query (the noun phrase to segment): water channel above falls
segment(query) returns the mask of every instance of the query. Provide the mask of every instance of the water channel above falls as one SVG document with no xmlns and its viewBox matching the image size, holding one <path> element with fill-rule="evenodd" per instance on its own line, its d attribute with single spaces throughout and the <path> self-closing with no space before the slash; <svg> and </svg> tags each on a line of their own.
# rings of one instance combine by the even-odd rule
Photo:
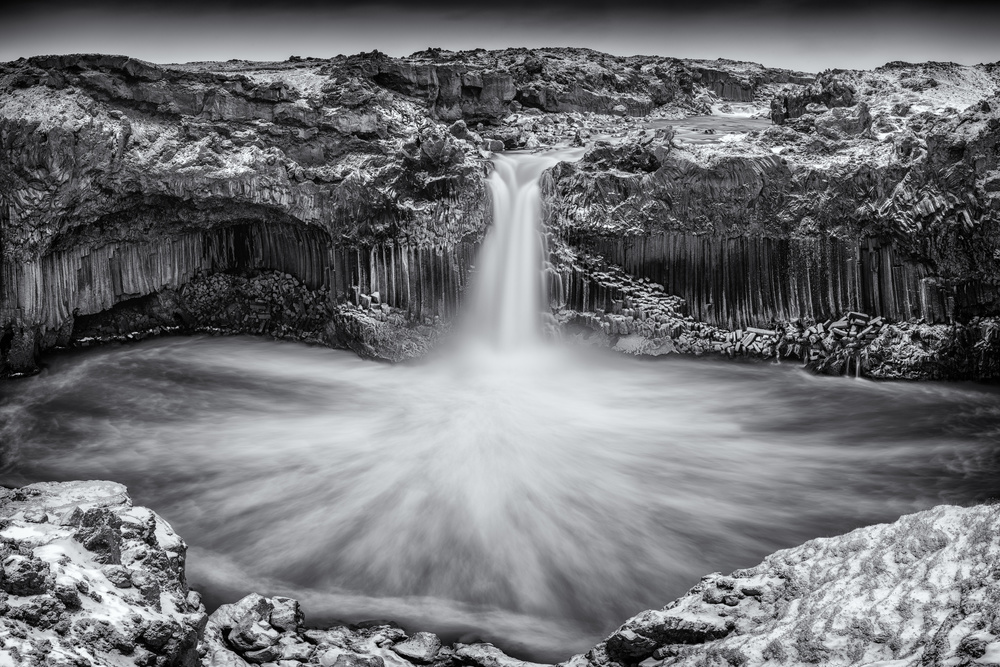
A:
<svg viewBox="0 0 1000 667">
<path fill-rule="evenodd" d="M 978 502 L 1000 495 L 1000 391 L 973 384 L 894 384 L 811 376 L 793 365 L 749 364 L 676 357 L 644 360 L 540 342 L 526 323 L 537 323 L 538 263 L 519 261 L 535 250 L 531 224 L 494 235 L 511 241 L 485 243 L 478 286 L 464 340 L 429 361 L 395 366 L 362 361 L 349 352 L 243 337 L 184 337 L 54 354 L 39 376 L 0 385 L 0 482 L 10 485 L 42 480 L 109 479 L 127 484 L 135 501 L 161 513 L 190 544 L 188 580 L 214 606 L 252 592 L 300 598 L 310 624 L 385 618 L 453 640 L 486 639 L 520 657 L 552 662 L 586 650 L 634 612 L 666 604 L 709 572 L 750 566 L 775 550 L 940 504 Z M 529 194 L 544 156 L 501 160 L 493 183 L 496 219 L 538 214 Z"/>
<path fill-rule="evenodd" d="M 752 117 L 747 114 L 714 114 L 702 116 L 692 116 L 681 119 L 653 119 L 644 125 L 649 128 L 656 129 L 669 126 L 673 128 L 675 137 L 687 143 L 694 144 L 716 143 L 727 140 L 732 140 L 748 132 L 765 130 L 773 125 L 772 121 L 768 118 L 762 118 Z"/>
</svg>

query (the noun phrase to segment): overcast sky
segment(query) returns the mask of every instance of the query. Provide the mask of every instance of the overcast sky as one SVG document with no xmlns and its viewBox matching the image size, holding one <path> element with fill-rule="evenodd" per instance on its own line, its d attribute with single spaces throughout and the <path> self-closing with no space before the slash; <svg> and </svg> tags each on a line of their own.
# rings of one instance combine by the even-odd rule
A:
<svg viewBox="0 0 1000 667">
<path fill-rule="evenodd" d="M 948 2 L 914 2 L 770 0 L 755 2 L 725 0 L 689 2 L 618 0 L 604 2 L 517 0 L 490 5 L 444 0 L 433 3 L 377 3 L 300 0 L 271 3 L 248 0 L 179 0 L 169 3 L 111 0 L 68 3 L 23 3 L 19 10 L 6 10 L 0 25 L 0 62 L 31 55 L 94 52 L 124 54 L 159 63 L 233 59 L 283 60 L 291 55 L 325 57 L 375 50 L 401 56 L 431 46 L 453 49 L 558 46 L 582 46 L 620 55 L 646 54 L 693 58 L 731 58 L 808 71 L 830 68 L 871 68 L 892 60 L 920 61 L 939 60 L 970 64 L 1000 61 L 1000 7 L 983 8 L 963 0 Z"/>
</svg>

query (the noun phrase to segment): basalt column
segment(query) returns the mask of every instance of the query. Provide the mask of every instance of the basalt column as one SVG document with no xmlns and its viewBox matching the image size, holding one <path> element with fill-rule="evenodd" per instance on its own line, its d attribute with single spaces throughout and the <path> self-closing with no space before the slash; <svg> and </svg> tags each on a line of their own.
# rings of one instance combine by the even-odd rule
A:
<svg viewBox="0 0 1000 667">
<path fill-rule="evenodd" d="M 667 292 L 685 298 L 689 313 L 699 320 L 732 329 L 800 318 L 823 320 L 850 311 L 860 311 L 896 320 L 922 317 L 932 322 L 949 320 L 964 299 L 960 296 L 973 288 L 968 286 L 957 292 L 932 278 L 927 267 L 899 250 L 893 242 L 872 238 L 853 240 L 824 237 L 801 239 L 782 239 L 759 237 L 719 237 L 677 233 L 617 238 L 565 238 L 572 245 L 601 256 L 631 274 L 663 285 Z M 589 280 L 583 273 L 573 272 L 559 276 L 566 294 L 553 297 L 581 310 L 605 307 L 601 295 L 606 291 L 576 283 Z M 609 292 L 603 299 L 618 298 Z"/>
<path fill-rule="evenodd" d="M 357 305 L 363 298 L 372 298 L 391 307 L 405 310 L 411 320 L 419 321 L 436 316 L 447 319 L 454 317 L 467 286 L 479 244 L 470 241 L 447 245 L 422 246 L 399 242 L 362 246 L 338 246 L 333 250 L 334 268 L 330 275 L 332 291 L 340 301 L 347 300 Z"/>
</svg>

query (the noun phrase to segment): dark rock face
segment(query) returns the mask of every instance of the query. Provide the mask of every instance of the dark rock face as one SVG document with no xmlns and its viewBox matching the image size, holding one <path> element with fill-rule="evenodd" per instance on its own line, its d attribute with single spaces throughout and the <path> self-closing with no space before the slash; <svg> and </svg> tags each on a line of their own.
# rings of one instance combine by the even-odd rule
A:
<svg viewBox="0 0 1000 667">
<path fill-rule="evenodd" d="M 4 101 L 0 122 L 0 149 L 4 278 L 0 300 L 0 356 L 6 373 L 30 371 L 39 350 L 65 342 L 75 318 L 102 312 L 122 302 L 184 286 L 196 272 L 251 271 L 257 267 L 290 271 L 315 287 L 331 287 L 335 247 L 369 247 L 389 241 L 422 246 L 455 244 L 466 236 L 481 237 L 487 218 L 484 166 L 476 135 L 460 139 L 431 127 L 419 102 L 387 91 L 344 60 L 303 71 L 288 63 L 283 69 L 243 72 L 164 68 L 119 57 L 69 56 L 35 59 L 3 66 L 0 75 Z"/>
<path fill-rule="evenodd" d="M 791 119 L 799 117 L 806 113 L 811 105 L 821 106 L 828 109 L 836 107 L 849 107 L 855 103 L 857 91 L 854 86 L 841 80 L 835 73 L 827 73 L 820 76 L 816 82 L 802 89 L 789 94 L 778 95 L 771 103 L 771 118 L 776 124 L 780 125 Z"/>
<path fill-rule="evenodd" d="M 796 139 L 797 132 L 777 128 L 745 137 L 738 148 L 688 146 L 675 140 L 665 144 L 644 133 L 613 146 L 596 145 L 579 163 L 558 165 L 543 178 L 544 212 L 553 235 L 577 249 L 599 255 L 633 275 L 659 283 L 687 301 L 688 312 L 703 321 L 730 328 L 765 327 L 800 319 L 834 322 L 854 310 L 897 321 L 922 318 L 929 323 L 961 322 L 972 339 L 980 336 L 973 318 L 996 315 L 996 286 L 1000 281 L 996 259 L 1000 203 L 983 185 L 995 177 L 997 137 L 993 106 L 976 104 L 967 111 L 905 121 L 890 132 L 885 101 L 874 98 L 880 109 L 861 99 L 851 108 L 833 108 L 813 115 L 806 140 Z M 953 377 L 967 362 L 956 362 Z"/>
<path fill-rule="evenodd" d="M 541 148 L 557 144 L 592 145 L 583 162 L 558 165 L 544 180 L 546 218 L 556 236 L 659 283 L 688 300 L 687 312 L 713 325 L 757 326 L 803 302 L 796 315 L 821 320 L 855 310 L 897 319 L 918 314 L 931 322 L 994 316 L 1000 306 L 996 257 L 1000 184 L 997 168 L 997 71 L 937 63 L 894 63 L 873 72 L 831 71 L 818 77 L 741 62 L 610 56 L 581 48 L 453 52 L 431 49 L 399 60 L 375 53 L 326 60 L 294 59 L 279 64 L 235 62 L 162 67 L 119 56 L 83 55 L 32 58 L 0 66 L 0 374 L 31 373 L 42 350 L 87 341 L 188 330 L 262 333 L 344 346 L 377 358 L 400 359 L 425 350 L 438 335 L 425 330 L 454 316 L 490 214 L 485 178 L 490 170 L 488 151 Z M 669 128 L 649 129 L 637 117 L 655 110 L 673 117 L 742 105 L 762 113 L 771 101 L 776 125 L 760 132 L 722 137 L 713 145 L 691 145 Z M 762 285 L 734 295 L 733 271 L 720 280 L 714 257 L 735 244 L 761 260 Z M 756 249 L 805 242 L 833 251 L 821 261 L 814 256 L 786 276 L 782 254 Z M 676 233 L 685 237 L 668 252 L 652 250 Z M 621 237 L 630 250 L 611 252 L 609 237 Z M 674 279 L 686 265 L 702 267 L 680 282 Z M 296 285 L 275 284 L 275 275 L 289 276 Z M 687 252 L 702 242 L 708 254 Z"/>
</svg>

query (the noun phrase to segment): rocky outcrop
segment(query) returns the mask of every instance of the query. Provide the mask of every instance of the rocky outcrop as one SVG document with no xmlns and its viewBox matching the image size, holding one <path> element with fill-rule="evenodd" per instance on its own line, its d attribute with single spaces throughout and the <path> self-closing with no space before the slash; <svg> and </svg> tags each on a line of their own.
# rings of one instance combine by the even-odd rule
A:
<svg viewBox="0 0 1000 667">
<path fill-rule="evenodd" d="M 996 529 L 1000 514 L 997 505 L 966 508 L 944 506 L 904 517 L 895 523 L 862 528 L 842 536 L 813 540 L 799 547 L 774 553 L 757 566 L 724 576 L 718 573 L 705 576 L 689 593 L 660 610 L 651 610 L 633 617 L 593 650 L 566 663 L 568 667 L 623 665 L 702 666 L 711 667 L 820 664 L 834 666 L 890 664 L 902 667 L 963 664 L 1000 664 L 1000 586 L 995 565 L 1000 552 Z"/>
<path fill-rule="evenodd" d="M 327 309 L 350 297 L 348 287 L 362 285 L 363 273 L 339 266 L 346 255 L 390 245 L 415 249 L 449 247 L 481 237 L 488 219 L 484 178 L 487 167 L 474 132 L 459 137 L 429 119 L 417 101 L 388 91 L 345 61 L 300 67 L 293 64 L 243 69 L 164 68 L 122 57 L 66 56 L 19 61 L 0 68 L 0 164 L 0 237 L 4 254 L 0 290 L 0 372 L 17 373 L 33 370 L 39 350 L 69 342 L 76 318 L 96 315 L 137 299 L 178 291 L 197 275 L 280 270 L 318 289 L 335 290 Z M 425 305 L 410 306 L 405 290 L 391 290 L 393 303 L 422 320 Z M 179 308 L 156 326 L 188 321 L 198 310 Z M 404 287 L 411 277 L 402 270 Z"/>
<path fill-rule="evenodd" d="M 156 513 L 132 505 L 123 486 L 109 482 L 39 483 L 0 491 L 0 549 L 3 553 L 0 600 L 0 659 L 15 665 L 133 665 L 225 667 L 319 665 L 325 667 L 537 667 L 509 656 L 490 644 L 447 644 L 428 632 L 409 632 L 388 620 L 312 627 L 297 600 L 252 594 L 207 616 L 197 593 L 188 590 L 184 575 L 184 543 Z M 1000 584 L 995 565 L 1000 555 L 1000 509 L 995 504 L 966 508 L 943 506 L 835 537 L 822 538 L 773 554 L 758 565 L 726 575 L 707 575 L 685 595 L 663 608 L 636 614 L 590 651 L 561 663 L 567 667 L 601 667 L 707 665 L 711 667 L 817 664 L 858 667 L 887 660 L 901 667 L 1000 663 Z"/>
<path fill-rule="evenodd" d="M 401 313 L 395 312 L 386 304 L 365 304 L 364 299 L 370 300 L 372 296 L 362 295 L 363 299 L 358 305 L 346 304 L 338 308 L 330 319 L 324 332 L 326 341 L 334 347 L 349 349 L 364 358 L 381 361 L 400 362 L 423 357 L 434 348 L 439 340 L 446 335 L 447 328 L 439 316 L 429 317 L 423 322 L 414 322 Z"/>
<path fill-rule="evenodd" d="M 951 306 L 940 298 L 943 289 L 929 278 L 921 279 L 910 301 L 898 304 L 899 313 L 927 313 L 927 317 L 895 320 L 861 311 L 840 310 L 853 298 L 870 304 L 881 288 L 892 295 L 892 287 L 847 282 L 829 284 L 817 278 L 838 273 L 836 266 L 814 267 L 813 285 L 807 269 L 792 286 L 808 287 L 789 303 L 773 296 L 786 287 L 760 276 L 767 261 L 748 262 L 740 258 L 739 270 L 730 274 L 724 271 L 734 260 L 725 256 L 709 274 L 721 272 L 717 279 L 703 282 L 696 279 L 705 268 L 683 256 L 687 278 L 693 280 L 686 300 L 674 295 L 685 292 L 685 275 L 660 283 L 633 275 L 645 272 L 630 265 L 628 272 L 606 259 L 615 249 L 599 254 L 580 252 L 561 242 L 553 242 L 553 260 L 547 270 L 553 334 L 567 342 L 608 348 L 631 355 L 656 356 L 667 354 L 717 355 L 779 362 L 791 358 L 819 373 L 886 379 L 928 380 L 988 379 L 1000 376 L 1000 317 L 974 317 L 967 321 L 928 325 L 927 320 L 941 319 Z M 814 308 L 830 297 L 843 299 L 838 306 L 825 306 L 832 315 L 822 320 L 778 310 L 774 307 Z M 693 294 L 712 295 L 715 288 L 720 307 L 689 296 Z M 674 249 L 681 248 L 693 239 L 680 237 Z M 697 245 L 711 244 L 711 240 L 695 239 Z M 736 281 L 725 289 L 730 276 Z M 749 326 L 734 323 L 749 320 Z"/>
<path fill-rule="evenodd" d="M 850 111 L 835 109 L 816 117 L 808 135 L 779 128 L 737 137 L 735 141 L 697 146 L 681 143 L 660 131 L 633 131 L 622 145 L 595 145 L 580 162 L 559 164 L 542 180 L 548 226 L 563 235 L 619 237 L 670 231 L 703 235 L 783 238 L 873 236 L 899 237 L 916 250 L 931 234 L 961 236 L 971 253 L 977 239 L 994 248 L 994 228 L 1000 207 L 984 185 L 995 177 L 998 112 L 988 103 L 933 119 L 932 125 L 916 119 L 904 124 L 921 128 L 920 153 L 912 145 L 904 157 L 902 131 L 874 136 L 871 109 L 863 101 Z M 963 261 L 926 246 L 927 262 L 938 264 Z M 995 274 L 993 262 L 976 267 Z M 958 240 L 942 239 L 949 248 Z"/>
<path fill-rule="evenodd" d="M 748 329 L 787 331 L 801 355 L 804 332 L 812 326 L 835 324 L 853 312 L 881 318 L 899 328 L 889 338 L 940 342 L 912 348 L 883 340 L 877 349 L 854 349 L 854 356 L 807 344 L 809 355 L 824 357 L 817 367 L 835 373 L 857 363 L 872 377 L 991 377 L 999 371 L 991 335 L 1000 275 L 997 262 L 1000 204 L 987 184 L 997 179 L 997 81 L 991 69 L 950 67 L 939 73 L 940 86 L 914 91 L 897 70 L 829 73 L 816 84 L 788 93 L 823 96 L 785 126 L 730 136 L 732 140 L 692 144 L 665 130 L 635 130 L 623 142 L 595 144 L 580 162 L 560 164 L 543 177 L 544 212 L 551 234 L 578 251 L 597 256 L 684 299 L 687 316 L 729 331 L 725 340 L 746 339 Z M 608 300 L 588 306 L 605 312 L 627 292 L 610 290 Z M 948 80 L 947 98 L 967 104 L 963 112 L 939 106 Z M 719 346 L 714 333 L 698 351 Z M 664 345 L 643 343 L 632 349 L 664 349 Z M 946 333 L 933 327 L 951 325 Z"/>
<path fill-rule="evenodd" d="M 432 115 L 443 120 L 461 119 L 498 125 L 510 112 L 529 107 L 550 113 L 571 112 L 642 116 L 665 104 L 696 109 L 703 108 L 699 98 L 707 94 L 726 101 L 753 102 L 768 84 L 812 81 L 810 74 L 762 67 L 752 63 L 728 61 L 687 61 L 671 58 L 641 56 L 619 57 L 582 48 L 524 49 L 489 51 L 453 52 L 431 48 L 399 61 L 377 53 L 354 58 L 381 85 L 410 96 L 425 98 Z"/>
<path fill-rule="evenodd" d="M 849 107 L 854 105 L 857 95 L 857 89 L 852 85 L 842 80 L 833 72 L 828 72 L 821 75 L 816 82 L 797 90 L 777 95 L 771 102 L 771 119 L 780 126 L 791 119 L 797 118 L 809 112 L 825 111 L 837 107 Z"/>
<path fill-rule="evenodd" d="M 188 589 L 184 571 L 186 546 L 165 521 L 146 508 L 133 506 L 123 486 L 109 482 L 37 483 L 17 489 L 0 489 L 0 590 L 0 662 L 28 667 L 147 665 L 151 666 L 194 667 L 200 663 L 197 647 L 207 619 L 199 594 Z"/>
</svg>

